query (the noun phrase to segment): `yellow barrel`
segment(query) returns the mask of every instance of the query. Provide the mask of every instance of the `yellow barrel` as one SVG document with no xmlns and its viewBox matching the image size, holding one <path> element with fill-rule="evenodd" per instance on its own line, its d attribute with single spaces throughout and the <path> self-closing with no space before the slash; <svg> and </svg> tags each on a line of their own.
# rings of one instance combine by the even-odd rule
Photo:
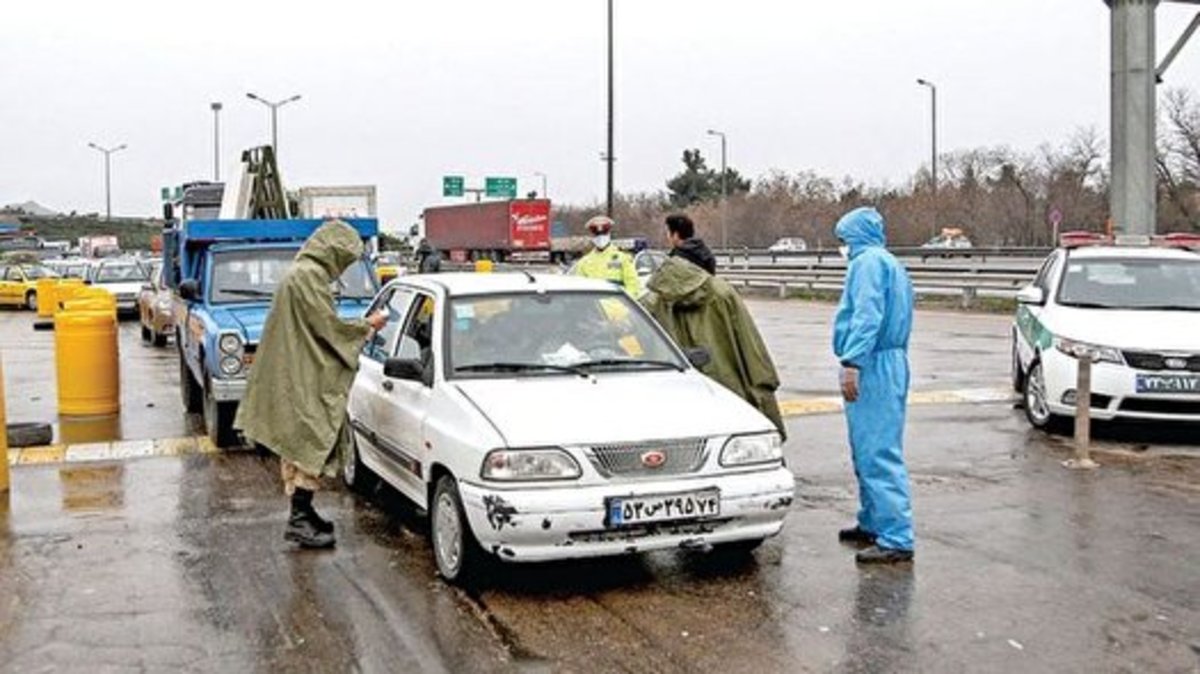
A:
<svg viewBox="0 0 1200 674">
<path fill-rule="evenodd" d="M 81 279 L 61 279 L 55 293 L 55 299 L 54 312 L 62 311 L 62 303 L 74 297 L 76 293 L 87 288 Z"/>
<path fill-rule="evenodd" d="M 40 318 L 48 318 L 53 316 L 57 303 L 57 295 L 56 291 L 59 281 L 55 278 L 42 278 L 37 281 L 36 285 L 37 307 L 37 316 Z"/>
<path fill-rule="evenodd" d="M 61 416 L 84 416 L 114 414 L 120 410 L 119 364 L 117 330 L 115 307 L 109 311 L 99 298 L 67 302 L 65 310 L 59 311 L 54 318 L 56 359 L 59 412 Z"/>
<path fill-rule="evenodd" d="M 480 273 L 489 273 L 493 271 L 494 267 L 494 263 L 488 259 L 484 259 L 475 261 L 475 272 Z"/>
<path fill-rule="evenodd" d="M 115 296 L 106 290 L 84 286 L 74 291 L 72 297 L 62 303 L 64 309 L 70 311 L 99 311 L 112 313 L 115 317 L 117 308 Z"/>
</svg>

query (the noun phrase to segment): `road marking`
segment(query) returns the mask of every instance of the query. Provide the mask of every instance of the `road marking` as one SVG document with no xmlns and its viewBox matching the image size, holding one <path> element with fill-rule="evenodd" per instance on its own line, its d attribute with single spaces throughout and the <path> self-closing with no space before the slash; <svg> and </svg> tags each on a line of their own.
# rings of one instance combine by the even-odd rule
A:
<svg viewBox="0 0 1200 674">
<path fill-rule="evenodd" d="M 206 435 L 174 438 L 89 443 L 70 445 L 59 444 L 8 450 L 9 465 L 19 466 L 130 460 L 139 458 L 217 454 L 219 450 Z M 975 388 L 945 391 L 919 391 L 909 394 L 909 405 L 932 405 L 1007 403 L 1017 400 L 1015 395 L 1004 388 Z M 838 413 L 844 408 L 840 397 L 827 396 L 785 400 L 779 403 L 782 414 L 787 417 L 796 417 Z"/>
</svg>

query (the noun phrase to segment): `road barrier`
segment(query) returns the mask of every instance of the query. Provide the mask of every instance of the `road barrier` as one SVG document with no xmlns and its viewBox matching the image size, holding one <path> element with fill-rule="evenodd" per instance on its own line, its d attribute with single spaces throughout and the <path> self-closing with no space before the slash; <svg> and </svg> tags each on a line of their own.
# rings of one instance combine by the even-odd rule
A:
<svg viewBox="0 0 1200 674">
<path fill-rule="evenodd" d="M 59 281 L 57 278 L 42 278 L 37 281 L 36 286 L 37 310 L 37 317 L 42 318 L 49 318 L 53 316 L 57 306 L 57 288 Z"/>
<path fill-rule="evenodd" d="M 117 414 L 120 404 L 119 359 L 115 297 L 103 290 L 86 288 L 77 292 L 74 298 L 63 302 L 61 310 L 54 317 L 59 414 L 63 416 L 93 416 Z"/>
<path fill-rule="evenodd" d="M 0 355 L 0 499 L 7 501 L 10 483 L 8 454 L 6 412 L 4 378 L 2 355 Z"/>
<path fill-rule="evenodd" d="M 59 282 L 55 291 L 55 298 L 53 312 L 56 313 L 62 310 L 63 303 L 75 297 L 76 294 L 88 288 L 81 279 L 62 279 Z"/>
</svg>

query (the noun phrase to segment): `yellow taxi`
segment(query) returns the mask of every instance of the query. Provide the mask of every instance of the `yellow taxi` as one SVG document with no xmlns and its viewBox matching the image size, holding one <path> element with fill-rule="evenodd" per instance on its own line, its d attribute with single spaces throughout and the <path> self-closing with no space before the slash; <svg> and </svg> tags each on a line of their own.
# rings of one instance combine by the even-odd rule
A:
<svg viewBox="0 0 1200 674">
<path fill-rule="evenodd" d="M 57 274 L 40 265 L 0 264 L 0 305 L 22 307 L 33 311 L 37 310 L 37 298 L 36 285 L 38 280 L 44 278 L 56 278 Z"/>
<path fill-rule="evenodd" d="M 376 261 L 376 271 L 380 285 L 384 285 L 397 277 L 405 274 L 406 270 L 401 261 L 400 255 L 395 253 L 382 253 Z"/>
</svg>

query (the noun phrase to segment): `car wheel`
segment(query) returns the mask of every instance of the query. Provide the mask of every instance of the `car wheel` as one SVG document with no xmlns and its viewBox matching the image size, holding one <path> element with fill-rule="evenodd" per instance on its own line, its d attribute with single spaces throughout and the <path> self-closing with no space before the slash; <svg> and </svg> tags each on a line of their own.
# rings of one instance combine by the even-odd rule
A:
<svg viewBox="0 0 1200 674">
<path fill-rule="evenodd" d="M 37 311 L 38 307 L 37 295 L 36 291 L 28 291 L 25 296 L 25 308 L 31 311 Z"/>
<path fill-rule="evenodd" d="M 168 335 L 164 334 L 153 334 L 153 343 L 155 347 L 163 348 L 167 346 L 168 342 Z"/>
<path fill-rule="evenodd" d="M 1012 360 L 1011 373 L 1013 390 L 1018 393 L 1023 393 L 1025 389 L 1025 374 L 1020 362 L 1019 351 L 1014 333 L 1012 348 Z"/>
<path fill-rule="evenodd" d="M 478 579 L 477 570 L 482 561 L 482 552 L 471 530 L 462 505 L 456 482 L 451 475 L 443 475 L 437 483 L 430 512 L 431 524 L 431 542 L 438 571 L 446 581 L 460 585 L 469 585 Z"/>
<path fill-rule="evenodd" d="M 149 343 L 152 339 L 152 335 L 151 331 L 144 323 L 141 327 L 141 338 L 144 343 Z"/>
<path fill-rule="evenodd" d="M 237 446 L 239 442 L 237 435 L 233 428 L 233 423 L 237 408 L 237 402 L 220 402 L 215 400 L 209 391 L 204 394 L 204 417 L 207 434 L 211 442 L 219 449 L 224 449 Z"/>
<path fill-rule="evenodd" d="M 368 493 L 376 486 L 378 478 L 362 461 L 358 448 L 358 436 L 357 432 L 351 432 L 350 453 L 343 467 L 342 476 L 344 484 L 353 491 L 362 494 Z"/>
<path fill-rule="evenodd" d="M 180 375 L 179 373 L 182 399 L 186 412 L 194 414 L 202 411 L 204 395 L 202 390 L 193 376 L 181 350 L 179 354 Z"/>
<path fill-rule="evenodd" d="M 1038 429 L 1050 432 L 1057 431 L 1063 428 L 1065 420 L 1061 416 L 1054 414 L 1050 411 L 1042 364 L 1035 360 L 1031 365 L 1024 382 L 1024 404 L 1026 417 L 1032 426 Z"/>
</svg>

